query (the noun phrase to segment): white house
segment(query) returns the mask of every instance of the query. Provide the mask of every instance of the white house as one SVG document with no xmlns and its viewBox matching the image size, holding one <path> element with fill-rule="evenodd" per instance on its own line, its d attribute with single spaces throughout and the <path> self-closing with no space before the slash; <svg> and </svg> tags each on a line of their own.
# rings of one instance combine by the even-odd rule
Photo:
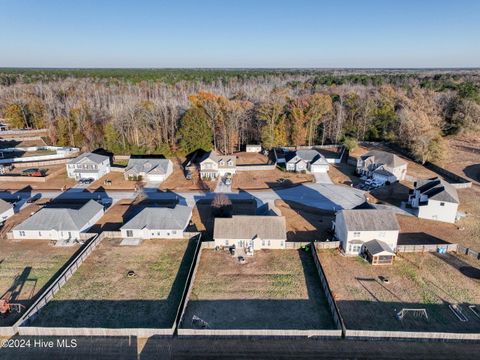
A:
<svg viewBox="0 0 480 360">
<path fill-rule="evenodd" d="M 253 153 L 257 153 L 261 152 L 262 148 L 262 146 L 261 145 L 247 144 L 246 147 L 246 152 L 249 153 L 249 152 Z"/>
<path fill-rule="evenodd" d="M 388 152 L 376 150 L 372 150 L 359 157 L 357 160 L 357 173 L 361 175 L 371 177 L 378 182 L 383 184 L 387 182 L 392 183 L 398 181 L 404 180 L 407 172 L 407 162 L 396 155 Z"/>
<path fill-rule="evenodd" d="M 307 170 L 313 173 L 324 173 L 328 172 L 329 168 L 329 163 L 322 154 L 315 150 L 299 150 L 287 154 L 286 159 L 286 170 L 298 172 L 307 171 Z"/>
<path fill-rule="evenodd" d="M 79 156 L 75 158 L 68 161 L 66 165 L 68 177 L 76 179 L 76 180 L 92 178 L 92 179 L 97 180 L 103 176 L 110 172 L 110 160 L 108 156 L 92 153 L 84 153 Z"/>
<path fill-rule="evenodd" d="M 341 242 L 341 247 L 346 255 L 362 255 L 368 247 L 378 243 L 383 251 L 388 251 L 391 260 L 395 254 L 400 227 L 395 214 L 391 211 L 368 209 L 353 209 L 351 210 L 342 210 L 336 213 L 334 224 L 335 237 Z M 376 243 L 367 243 L 376 239 Z"/>
<path fill-rule="evenodd" d="M 214 236 L 215 246 L 224 247 L 230 247 L 234 245 L 237 249 L 259 250 L 260 249 L 284 249 L 286 240 L 286 224 L 284 216 L 251 216 L 243 215 L 230 218 L 216 218 L 214 224 Z"/>
<path fill-rule="evenodd" d="M 227 155 L 219 155 L 214 151 L 210 151 L 212 152 L 207 153 L 199 163 L 200 165 L 200 177 L 203 179 L 214 179 L 220 176 L 221 177 L 226 176 L 224 175 L 229 174 L 234 175 L 236 171 L 236 157 Z"/>
<path fill-rule="evenodd" d="M 66 240 L 70 241 L 79 239 L 82 232 L 86 232 L 104 215 L 104 206 L 93 200 L 91 200 L 78 209 L 66 208 L 51 208 L 47 207 L 43 208 L 12 229 L 13 237 L 15 239 L 55 240 Z"/>
<path fill-rule="evenodd" d="M 416 215 L 420 218 L 435 220 L 452 223 L 455 223 L 459 203 L 459 199 L 457 191 L 452 185 L 437 177 L 426 180 L 420 180 L 414 183 L 414 189 L 410 191 L 408 202 L 409 206 L 413 209 Z"/>
<path fill-rule="evenodd" d="M 0 223 L 2 223 L 10 217 L 14 215 L 14 206 L 10 203 L 1 199 L 0 200 Z"/>
<path fill-rule="evenodd" d="M 161 182 L 165 180 L 170 176 L 173 171 L 173 165 L 172 161 L 168 159 L 158 158 L 130 158 L 127 166 L 124 173 L 125 180 L 137 180 L 141 179 L 150 182 Z"/>
<path fill-rule="evenodd" d="M 183 238 L 184 232 L 190 221 L 192 214 L 192 209 L 186 206 L 178 205 L 174 208 L 156 207 L 151 207 L 145 208 L 120 228 L 123 238 L 149 239 Z"/>
</svg>

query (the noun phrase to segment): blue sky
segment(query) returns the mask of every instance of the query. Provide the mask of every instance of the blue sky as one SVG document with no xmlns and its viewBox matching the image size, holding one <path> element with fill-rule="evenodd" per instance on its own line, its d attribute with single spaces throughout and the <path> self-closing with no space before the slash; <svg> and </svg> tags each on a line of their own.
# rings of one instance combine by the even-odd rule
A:
<svg viewBox="0 0 480 360">
<path fill-rule="evenodd" d="M 0 0 L 0 67 L 260 67 L 480 67 L 480 1 L 476 0 L 366 0 L 362 1 L 266 0 L 202 0 L 112 1 L 102 0 Z"/>
</svg>

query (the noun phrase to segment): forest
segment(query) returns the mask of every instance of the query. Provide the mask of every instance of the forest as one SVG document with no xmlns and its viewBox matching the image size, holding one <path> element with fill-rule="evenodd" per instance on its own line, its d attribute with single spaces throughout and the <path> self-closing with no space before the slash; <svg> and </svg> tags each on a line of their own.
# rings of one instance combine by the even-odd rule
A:
<svg viewBox="0 0 480 360">
<path fill-rule="evenodd" d="M 59 146 L 75 146 L 87 150 L 102 147 L 118 154 L 144 154 L 183 155 L 199 148 L 209 150 L 213 148 L 225 154 L 240 150 L 246 143 L 260 143 L 268 149 L 278 146 L 293 146 L 341 143 L 352 149 L 360 141 L 386 141 L 395 143 L 409 151 L 420 162 L 441 160 L 445 153 L 445 136 L 480 131 L 480 70 L 400 70 L 232 69 L 0 69 L 0 117 L 12 128 L 48 128 L 48 141 Z"/>
</svg>

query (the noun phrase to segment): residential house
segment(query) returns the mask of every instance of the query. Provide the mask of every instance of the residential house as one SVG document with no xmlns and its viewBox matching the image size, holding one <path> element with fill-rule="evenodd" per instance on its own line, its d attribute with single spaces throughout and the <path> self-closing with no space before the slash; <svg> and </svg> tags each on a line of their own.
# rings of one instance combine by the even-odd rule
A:
<svg viewBox="0 0 480 360">
<path fill-rule="evenodd" d="M 199 161 L 200 167 L 200 177 L 203 179 L 214 179 L 220 176 L 221 178 L 227 174 L 235 175 L 236 169 L 236 157 L 231 155 L 220 155 L 214 151 L 210 151 Z"/>
<path fill-rule="evenodd" d="M 370 256 L 382 256 L 376 260 L 382 263 L 391 263 L 395 254 L 400 227 L 395 214 L 391 211 L 368 209 L 354 209 L 350 210 L 342 210 L 336 213 L 334 224 L 335 237 L 341 242 L 341 247 L 346 255 L 361 255 L 370 252 Z M 383 251 L 378 252 L 379 248 Z"/>
<path fill-rule="evenodd" d="M 186 206 L 178 205 L 174 208 L 158 207 L 148 207 L 143 209 L 135 216 L 121 227 L 121 233 L 124 238 L 149 239 L 183 238 L 184 232 L 189 224 L 192 214 L 192 209 Z"/>
<path fill-rule="evenodd" d="M 127 166 L 124 173 L 125 180 L 144 180 L 148 182 L 161 182 L 167 179 L 173 171 L 173 165 L 172 161 L 168 159 L 158 158 L 130 158 Z"/>
<path fill-rule="evenodd" d="M 260 153 L 262 149 L 262 147 L 261 145 L 247 144 L 246 147 L 246 152 L 249 153 Z"/>
<path fill-rule="evenodd" d="M 103 176 L 110 172 L 110 158 L 107 156 L 88 152 L 90 153 L 84 153 L 77 157 L 68 161 L 66 165 L 67 169 L 67 173 L 68 177 L 76 179 L 76 180 L 92 178 L 92 179 L 97 180 Z"/>
<path fill-rule="evenodd" d="M 56 240 L 66 240 L 71 241 L 80 239 L 80 233 L 86 232 L 104 215 L 104 206 L 93 200 L 92 199 L 80 208 L 76 209 L 70 208 L 45 207 L 40 210 L 12 229 L 14 239 Z"/>
<path fill-rule="evenodd" d="M 316 150 L 297 150 L 297 151 L 288 153 L 286 156 L 286 170 L 289 171 L 302 172 L 307 170 L 313 173 L 324 173 L 328 172 L 329 168 L 329 164 L 325 157 Z"/>
<path fill-rule="evenodd" d="M 240 216 L 234 216 L 230 218 L 216 218 L 214 222 L 214 232 L 213 237 L 215 242 L 215 246 L 224 247 L 230 247 L 235 246 L 236 249 L 244 249 L 250 251 L 262 249 L 284 249 L 286 240 L 286 224 L 284 216 L 254 216 L 242 215 Z"/>
<path fill-rule="evenodd" d="M 14 215 L 14 206 L 10 203 L 1 199 L 0 200 L 0 223 L 2 223 L 10 217 Z"/>
<path fill-rule="evenodd" d="M 372 178 L 377 182 L 382 184 L 387 183 L 392 183 L 398 181 L 404 180 L 407 172 L 407 162 L 403 160 L 398 156 L 392 153 L 376 150 L 372 150 L 359 157 L 357 160 L 357 165 L 356 170 L 359 175 L 367 176 Z"/>
<path fill-rule="evenodd" d="M 452 185 L 437 177 L 425 180 L 419 180 L 414 183 L 414 189 L 410 191 L 408 202 L 408 204 L 414 211 L 416 216 L 420 218 L 435 220 L 452 223 L 454 223 L 456 219 L 459 203 L 459 199 L 457 191 Z"/>
</svg>

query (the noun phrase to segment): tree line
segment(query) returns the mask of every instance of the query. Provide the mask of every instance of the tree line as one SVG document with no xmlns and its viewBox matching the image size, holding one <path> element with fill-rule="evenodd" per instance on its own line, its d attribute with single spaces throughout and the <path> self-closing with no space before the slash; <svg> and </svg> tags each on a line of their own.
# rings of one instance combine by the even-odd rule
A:
<svg viewBox="0 0 480 360">
<path fill-rule="evenodd" d="M 115 69 L 102 70 L 102 76 L 85 75 L 64 69 L 27 72 L 0 72 L 0 114 L 12 128 L 48 128 L 49 142 L 60 146 L 71 145 L 87 150 L 100 147 L 119 153 L 178 155 L 187 154 L 199 148 L 209 150 L 213 148 L 222 153 L 233 153 L 249 143 L 260 143 L 268 149 L 278 146 L 294 146 L 339 143 L 352 147 L 359 141 L 387 141 L 394 142 L 407 149 L 421 162 L 441 159 L 445 151 L 444 137 L 466 131 L 478 131 L 480 124 L 480 71 L 381 72 L 377 71 L 339 72 L 260 70 L 210 71 L 193 70 L 188 80 L 188 70 L 161 70 L 157 75 L 166 73 L 177 81 L 146 80 L 130 81 L 134 75 L 142 79 L 151 73 L 126 69 L 121 75 L 106 77 L 121 70 Z M 209 73 L 209 80 L 198 80 Z"/>
</svg>

